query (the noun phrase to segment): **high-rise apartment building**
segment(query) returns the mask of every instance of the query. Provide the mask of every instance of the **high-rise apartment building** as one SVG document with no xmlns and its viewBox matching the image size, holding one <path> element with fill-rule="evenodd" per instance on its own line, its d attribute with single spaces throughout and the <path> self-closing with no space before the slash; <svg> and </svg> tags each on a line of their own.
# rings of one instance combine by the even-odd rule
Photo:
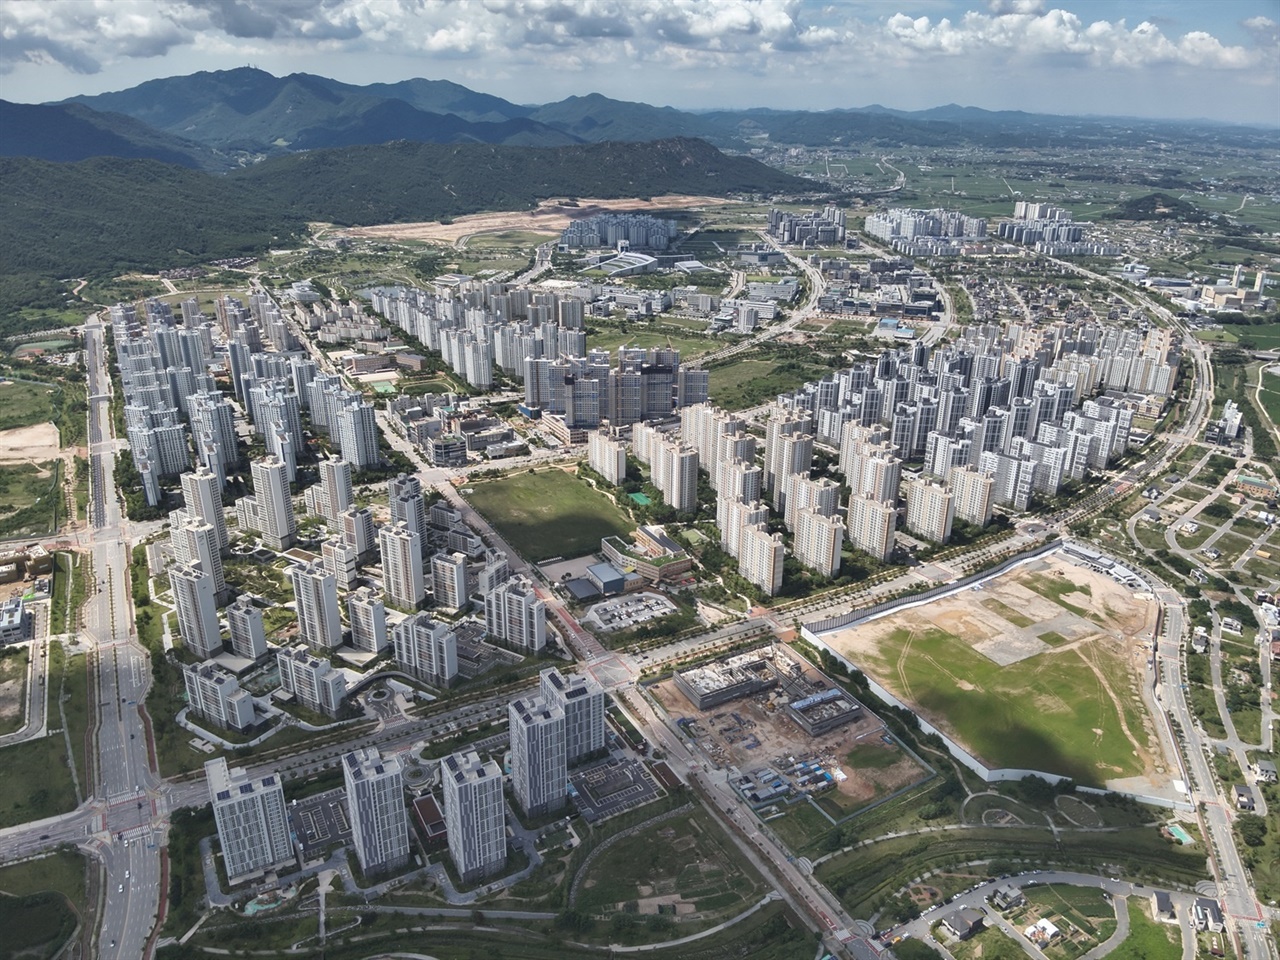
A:
<svg viewBox="0 0 1280 960">
<path fill-rule="evenodd" d="M 553 666 L 540 672 L 540 696 L 546 701 L 557 706 L 565 717 L 565 757 L 567 765 L 571 766 L 602 753 L 606 745 L 605 714 L 605 694 L 599 684 L 590 676 L 574 674 L 566 676 Z"/>
<path fill-rule="evenodd" d="M 457 636 L 449 625 L 435 621 L 423 612 L 397 623 L 392 632 L 396 662 L 414 676 L 434 686 L 449 687 L 458 674 Z"/>
<path fill-rule="evenodd" d="M 253 780 L 243 768 L 229 769 L 225 758 L 219 758 L 205 763 L 205 773 L 228 880 L 233 885 L 251 877 L 285 866 L 294 860 L 291 838 L 282 786 L 275 774 Z"/>
<path fill-rule="evenodd" d="M 446 608 L 460 610 L 465 609 L 469 604 L 467 561 L 466 555 L 459 553 L 446 554 L 440 553 L 432 557 L 431 566 L 434 598 L 437 605 Z"/>
<path fill-rule="evenodd" d="M 770 534 L 765 524 L 753 524 L 743 528 L 739 535 L 739 574 L 768 595 L 774 595 L 781 589 L 785 551 L 782 534 Z"/>
<path fill-rule="evenodd" d="M 486 628 L 490 637 L 524 653 L 535 654 L 541 652 L 546 646 L 546 604 L 537 597 L 533 584 L 527 577 L 517 576 L 501 582 L 484 596 Z"/>
<path fill-rule="evenodd" d="M 589 434 L 588 443 L 588 465 L 608 482 L 615 485 L 619 484 L 625 479 L 627 466 L 626 442 L 600 429 Z"/>
<path fill-rule="evenodd" d="M 216 599 L 220 601 L 226 599 L 227 591 L 221 553 L 219 547 L 216 528 L 202 519 L 184 511 L 174 511 L 170 534 L 170 541 L 176 563 L 186 565 L 198 564 L 203 571 L 210 575 Z"/>
<path fill-rule="evenodd" d="M 186 511 L 211 525 L 215 530 L 219 551 L 225 551 L 229 544 L 219 478 L 209 470 L 203 467 L 199 467 L 193 471 L 183 474 L 180 479 Z"/>
<path fill-rule="evenodd" d="M 410 611 L 418 609 L 423 603 L 426 593 L 422 562 L 421 535 L 413 530 L 404 520 L 384 526 L 379 532 L 379 542 L 381 550 L 385 589 L 391 605 Z"/>
<path fill-rule="evenodd" d="M 370 876 L 398 869 L 409 862 L 408 816 L 404 796 L 402 763 L 397 756 L 382 758 L 376 747 L 368 747 L 344 754 L 342 765 L 352 831 L 352 842 L 363 873 Z"/>
<path fill-rule="evenodd" d="M 288 569 L 296 601 L 300 638 L 313 649 L 321 651 L 333 650 L 342 643 L 342 627 L 337 596 L 337 584 L 335 576 L 316 564 L 299 564 Z"/>
<path fill-rule="evenodd" d="M 441 763 L 442 794 L 449 852 L 457 872 L 464 883 L 472 883 L 494 875 L 502 870 L 506 862 L 507 848 L 502 769 L 492 760 L 482 762 L 475 750 L 448 755 Z"/>
<path fill-rule="evenodd" d="M 342 540 L 354 549 L 361 561 L 368 559 L 373 553 L 378 543 L 372 513 L 368 507 L 363 508 L 351 507 L 342 513 L 340 519 Z"/>
<path fill-rule="evenodd" d="M 352 465 L 347 460 L 330 458 L 319 462 L 320 483 L 308 489 L 308 509 L 332 524 L 338 524 L 343 513 L 354 505 L 354 496 L 352 476 Z"/>
<path fill-rule="evenodd" d="M 847 513 L 849 539 L 852 546 L 882 561 L 888 560 L 893 550 L 897 513 L 894 504 L 889 501 L 878 501 L 867 495 L 851 497 Z"/>
<path fill-rule="evenodd" d="M 994 480 L 971 465 L 951 471 L 950 480 L 956 518 L 983 528 L 991 521 L 992 513 Z"/>
<path fill-rule="evenodd" d="M 374 591 L 367 587 L 362 587 L 350 593 L 347 599 L 347 605 L 352 634 L 352 646 L 357 650 L 372 653 L 381 653 L 387 646 L 389 641 L 385 608 L 383 601 Z"/>
<path fill-rule="evenodd" d="M 177 614 L 179 632 L 187 649 L 201 659 L 208 659 L 221 651 L 222 646 L 213 580 L 199 565 L 176 564 L 168 570 Z"/>
<path fill-rule="evenodd" d="M 296 534 L 296 523 L 291 497 L 286 465 L 275 457 L 268 457 L 252 462 L 251 473 L 255 492 L 251 504 L 246 505 L 244 511 L 248 516 L 250 526 L 259 532 L 264 543 L 271 549 L 282 551 L 292 547 Z M 242 498 L 241 504 L 250 498 Z M 238 515 L 242 512 L 238 503 Z"/>
<path fill-rule="evenodd" d="M 262 612 L 248 596 L 242 595 L 226 609 L 230 633 L 230 645 L 233 652 L 238 656 L 255 661 L 265 656 L 267 652 L 265 629 Z"/>
<path fill-rule="evenodd" d="M 211 663 L 190 664 L 183 667 L 184 682 L 189 707 L 197 716 L 223 729 L 242 731 L 252 727 L 255 721 L 254 701 L 251 695 L 240 687 L 234 675 Z"/>
<path fill-rule="evenodd" d="M 833 577 L 838 574 L 841 564 L 841 551 L 844 535 L 844 524 L 840 516 L 828 515 L 813 507 L 808 507 L 798 512 L 793 550 L 795 557 L 800 563 L 825 577 Z"/>
<path fill-rule="evenodd" d="M 560 707 L 539 697 L 520 697 L 510 702 L 508 712 L 510 741 L 512 752 L 512 773 L 513 791 L 521 808 L 527 816 L 536 817 L 555 812 L 564 806 L 567 796 L 567 781 L 565 717 Z"/>
<path fill-rule="evenodd" d="M 343 460 L 351 464 L 354 469 L 361 470 L 376 466 L 382 461 L 378 443 L 379 433 L 372 404 L 360 399 L 358 395 L 354 395 L 354 399 L 348 399 L 337 411 L 336 433 Z"/>
<path fill-rule="evenodd" d="M 276 656 L 282 691 L 293 695 L 302 706 L 336 718 L 346 694 L 346 680 L 344 674 L 334 669 L 330 661 L 318 659 L 306 646 L 300 645 L 278 650 Z"/>
<path fill-rule="evenodd" d="M 906 516 L 905 527 L 914 535 L 939 543 L 945 543 L 949 540 L 955 512 L 953 494 L 939 482 L 919 478 L 905 485 Z"/>
</svg>

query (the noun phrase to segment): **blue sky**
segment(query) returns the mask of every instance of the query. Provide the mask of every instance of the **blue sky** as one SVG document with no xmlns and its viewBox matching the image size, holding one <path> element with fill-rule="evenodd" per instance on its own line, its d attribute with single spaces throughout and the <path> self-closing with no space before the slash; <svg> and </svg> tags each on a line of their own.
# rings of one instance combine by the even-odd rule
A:
<svg viewBox="0 0 1280 960">
<path fill-rule="evenodd" d="M 592 92 L 682 108 L 753 107 L 825 109 L 876 104 L 914 110 L 947 103 L 1053 113 L 1191 117 L 1280 125 L 1280 0 L 976 0 L 569 0 L 4 0 L 0 5 L 0 97 L 31 103 L 125 88 L 149 79 L 252 64 L 273 73 L 310 72 L 358 83 L 422 77 L 451 80 L 519 102 L 545 102 Z"/>
</svg>

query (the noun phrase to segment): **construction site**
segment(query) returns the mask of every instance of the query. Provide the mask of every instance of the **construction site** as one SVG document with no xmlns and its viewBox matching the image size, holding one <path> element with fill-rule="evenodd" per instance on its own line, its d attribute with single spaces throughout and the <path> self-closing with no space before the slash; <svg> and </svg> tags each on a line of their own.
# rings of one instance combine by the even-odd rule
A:
<svg viewBox="0 0 1280 960">
<path fill-rule="evenodd" d="M 738 792 L 755 808 L 813 798 L 835 820 L 921 779 L 930 773 L 890 735 L 881 720 L 835 683 L 785 645 L 776 642 L 724 659 L 680 671 L 648 689 L 677 727 L 717 769 L 725 769 Z"/>
</svg>

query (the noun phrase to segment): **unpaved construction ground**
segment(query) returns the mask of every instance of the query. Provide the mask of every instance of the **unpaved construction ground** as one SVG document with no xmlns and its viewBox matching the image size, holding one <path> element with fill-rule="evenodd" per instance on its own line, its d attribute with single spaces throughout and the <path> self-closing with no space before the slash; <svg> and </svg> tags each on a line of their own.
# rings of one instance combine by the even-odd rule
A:
<svg viewBox="0 0 1280 960">
<path fill-rule="evenodd" d="M 649 200 L 631 199 L 582 199 L 573 207 L 560 200 L 543 201 L 535 210 L 484 213 L 460 217 L 447 224 L 436 222 L 423 222 L 367 226 L 343 231 L 354 237 L 405 240 L 434 241 L 452 244 L 469 235 L 515 230 L 546 233 L 548 237 L 559 234 L 573 221 L 613 211 L 650 212 L 714 205 L 721 206 L 733 202 L 722 198 L 685 195 L 666 195 Z"/>
<path fill-rule="evenodd" d="M 692 733 L 706 754 L 721 765 L 734 767 L 745 773 L 767 766 L 777 770 L 790 759 L 815 758 L 829 768 L 838 767 L 847 779 L 835 781 L 830 812 L 835 819 L 921 779 L 927 772 L 894 741 L 885 742 L 886 730 L 880 719 L 865 709 L 860 718 L 822 736 L 812 737 L 783 710 L 789 698 L 776 688 L 732 701 L 705 711 L 698 710 L 670 679 L 649 688 L 673 720 L 693 720 Z M 816 670 L 808 669 L 805 678 L 830 685 Z"/>
<path fill-rule="evenodd" d="M 56 459 L 60 452 L 59 431 L 53 423 L 42 423 L 36 425 L 21 427 L 0 431 L 0 463 L 10 463 L 25 462 L 38 463 Z"/>
<path fill-rule="evenodd" d="M 1059 773 L 1090 784 L 1135 777 L 1162 781 L 1168 769 L 1140 689 L 1159 606 L 1147 594 L 1136 593 L 1109 577 L 1054 554 L 1023 565 L 998 578 L 922 605 L 822 636 L 823 641 L 988 765 Z"/>
</svg>

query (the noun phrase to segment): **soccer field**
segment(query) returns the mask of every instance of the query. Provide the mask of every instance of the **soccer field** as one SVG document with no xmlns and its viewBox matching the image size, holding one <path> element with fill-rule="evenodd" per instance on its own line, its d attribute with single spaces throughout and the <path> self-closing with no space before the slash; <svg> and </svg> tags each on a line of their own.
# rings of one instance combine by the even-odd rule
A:
<svg viewBox="0 0 1280 960">
<path fill-rule="evenodd" d="M 557 557 L 576 557 L 599 550 L 601 538 L 613 535 L 625 537 L 636 527 L 612 500 L 572 474 L 559 469 L 550 469 L 535 473 L 517 473 L 498 480 L 474 482 L 465 496 L 511 546 L 529 560 L 538 563 Z"/>
</svg>

